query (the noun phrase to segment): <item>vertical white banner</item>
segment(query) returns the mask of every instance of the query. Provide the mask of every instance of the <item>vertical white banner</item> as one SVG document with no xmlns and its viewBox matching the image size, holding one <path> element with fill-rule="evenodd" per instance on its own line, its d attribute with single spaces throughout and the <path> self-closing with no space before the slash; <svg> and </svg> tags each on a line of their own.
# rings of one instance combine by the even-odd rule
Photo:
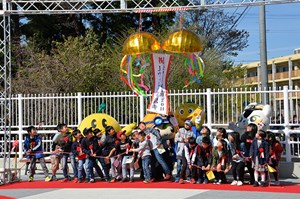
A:
<svg viewBox="0 0 300 199">
<path fill-rule="evenodd" d="M 169 111 L 168 89 L 167 84 L 168 77 L 170 68 L 171 58 L 172 60 L 172 55 L 168 54 L 151 54 L 152 63 L 153 79 L 152 100 L 148 107 L 148 111 L 165 115 L 167 115 Z"/>
</svg>

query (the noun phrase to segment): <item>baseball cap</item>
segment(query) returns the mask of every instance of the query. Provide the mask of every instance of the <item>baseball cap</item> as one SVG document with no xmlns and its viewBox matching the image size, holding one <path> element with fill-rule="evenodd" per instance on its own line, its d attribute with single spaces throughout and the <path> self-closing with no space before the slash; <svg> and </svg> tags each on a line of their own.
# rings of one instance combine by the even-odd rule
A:
<svg viewBox="0 0 300 199">
<path fill-rule="evenodd" d="M 191 127 L 193 126 L 193 122 L 190 120 L 186 120 L 185 123 L 186 124 Z"/>
<path fill-rule="evenodd" d="M 117 137 L 119 140 L 122 134 L 125 134 L 126 131 L 125 130 L 124 131 L 120 131 L 117 133 Z"/>
</svg>

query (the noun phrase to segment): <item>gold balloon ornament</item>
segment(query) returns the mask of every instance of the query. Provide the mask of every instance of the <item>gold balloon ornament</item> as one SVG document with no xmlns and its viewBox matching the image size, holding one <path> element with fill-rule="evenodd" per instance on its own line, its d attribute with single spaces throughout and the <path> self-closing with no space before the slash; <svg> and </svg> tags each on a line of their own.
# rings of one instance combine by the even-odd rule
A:
<svg viewBox="0 0 300 199">
<path fill-rule="evenodd" d="M 204 62 L 198 54 L 198 52 L 202 51 L 203 49 L 201 42 L 198 36 L 194 33 L 190 31 L 182 29 L 178 31 L 174 32 L 166 39 L 165 40 L 162 45 L 162 49 L 169 52 L 178 53 L 182 53 L 185 57 L 184 62 L 184 66 L 186 66 L 191 77 L 190 79 L 185 81 L 185 85 L 184 88 L 185 88 L 194 83 L 196 83 L 200 84 L 201 80 L 201 79 L 204 75 L 204 70 L 205 66 Z"/>
<path fill-rule="evenodd" d="M 163 42 L 162 49 L 166 51 L 175 53 L 198 52 L 202 51 L 202 45 L 200 40 L 198 36 L 194 33 L 190 31 L 184 29 L 179 31 L 174 32 Z"/>
<path fill-rule="evenodd" d="M 122 60 L 120 66 L 120 76 L 123 82 L 125 82 L 137 96 L 146 96 L 145 91 L 149 91 L 149 86 L 145 85 L 143 79 L 146 66 L 150 65 L 151 61 L 149 57 L 144 54 L 145 53 L 156 51 L 161 49 L 160 43 L 155 36 L 150 33 L 146 32 L 138 32 L 140 33 L 135 33 L 129 36 L 124 42 L 122 51 L 125 55 Z"/>
<path fill-rule="evenodd" d="M 160 43 L 153 34 L 146 32 L 138 32 L 140 33 L 136 33 L 132 34 L 125 40 L 122 51 L 124 55 L 136 55 L 148 52 L 151 52 L 156 51 L 161 49 Z"/>
</svg>

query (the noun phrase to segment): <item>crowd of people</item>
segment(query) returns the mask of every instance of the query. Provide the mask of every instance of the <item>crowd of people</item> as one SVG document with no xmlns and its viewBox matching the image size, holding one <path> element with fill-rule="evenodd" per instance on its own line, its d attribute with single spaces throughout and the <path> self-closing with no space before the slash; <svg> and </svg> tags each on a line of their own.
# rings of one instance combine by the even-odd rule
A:
<svg viewBox="0 0 300 199">
<path fill-rule="evenodd" d="M 140 171 L 140 178 L 145 183 L 163 180 L 171 180 L 177 183 L 207 184 L 208 183 L 219 184 L 230 183 L 241 187 L 245 182 L 245 167 L 250 177 L 249 183 L 255 186 L 267 186 L 268 167 L 274 168 L 273 176 L 275 180 L 274 184 L 279 186 L 278 171 L 278 165 L 283 149 L 280 143 L 272 132 L 266 132 L 257 128 L 256 124 L 248 124 L 246 132 L 241 135 L 237 132 L 227 133 L 224 128 L 218 128 L 215 136 L 213 139 L 209 127 L 202 126 L 199 136 L 192 131 L 193 122 L 186 119 L 184 126 L 177 131 L 173 140 L 163 140 L 158 129 L 152 127 L 147 129 L 144 122 L 140 122 L 130 136 L 126 136 L 125 132 L 116 132 L 112 126 L 107 126 L 104 133 L 98 129 L 86 128 L 82 133 L 77 128 L 70 134 L 66 124 L 60 124 L 56 127 L 59 133 L 53 141 L 51 156 L 52 170 L 51 178 L 45 163 L 41 136 L 38 135 L 35 127 L 31 126 L 27 128 L 28 134 L 25 138 L 24 147 L 27 157 L 30 161 L 29 181 L 33 181 L 36 167 L 36 160 L 39 160 L 45 175 L 45 181 L 58 181 L 56 174 L 61 165 L 63 176 L 62 182 L 72 181 L 76 183 L 95 183 L 95 173 L 100 179 L 96 181 L 104 180 L 111 183 L 118 182 L 133 182 L 138 179 L 133 177 L 135 172 Z M 230 170 L 234 179 L 229 183 L 226 176 Z M 73 172 L 71 177 L 68 166 L 68 159 L 70 159 Z M 174 164 L 176 168 L 173 176 Z"/>
</svg>

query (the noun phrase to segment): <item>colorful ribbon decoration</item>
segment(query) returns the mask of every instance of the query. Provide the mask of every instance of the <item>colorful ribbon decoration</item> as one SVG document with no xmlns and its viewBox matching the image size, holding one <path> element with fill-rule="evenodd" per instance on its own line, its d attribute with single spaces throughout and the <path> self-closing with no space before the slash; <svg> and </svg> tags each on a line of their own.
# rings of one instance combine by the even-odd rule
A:
<svg viewBox="0 0 300 199">
<path fill-rule="evenodd" d="M 188 67 L 189 74 L 190 74 L 192 78 L 190 80 L 186 80 L 186 83 L 184 87 L 185 88 L 189 86 L 194 83 L 196 83 L 200 84 L 201 80 L 204 76 L 203 70 L 204 72 L 205 66 L 204 61 L 196 54 L 198 53 L 192 53 L 188 55 L 186 54 L 184 54 L 186 58 L 185 58 L 184 62 L 184 66 Z"/>
</svg>

